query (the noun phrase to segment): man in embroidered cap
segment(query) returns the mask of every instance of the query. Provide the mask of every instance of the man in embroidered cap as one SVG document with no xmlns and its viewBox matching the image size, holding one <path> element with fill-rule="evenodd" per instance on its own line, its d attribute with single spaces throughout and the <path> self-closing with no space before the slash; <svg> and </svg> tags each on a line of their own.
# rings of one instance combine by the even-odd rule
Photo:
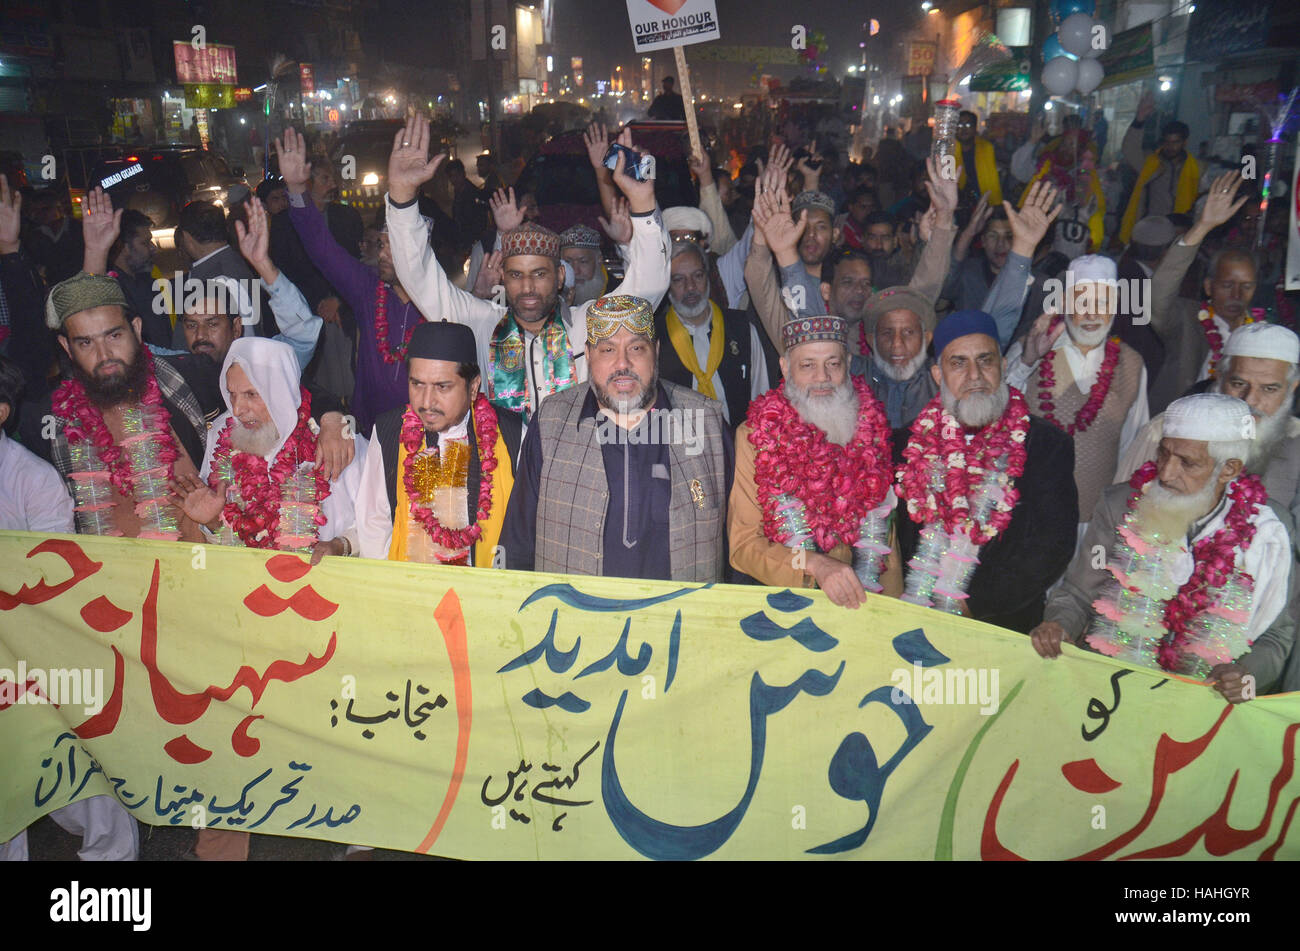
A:
<svg viewBox="0 0 1300 951">
<path fill-rule="evenodd" d="M 736 426 L 744 418 L 751 401 L 769 389 L 769 355 L 759 330 L 746 312 L 720 307 L 711 297 L 711 284 L 704 251 L 691 240 L 675 241 L 671 252 L 671 281 L 667 299 L 656 313 L 656 337 L 668 345 L 661 349 L 660 373 L 664 379 L 691 388 L 721 402 L 729 425 Z"/>
<path fill-rule="evenodd" d="M 986 312 L 971 310 L 954 312 L 937 325 L 933 340 L 937 361 L 929 370 L 940 391 L 907 430 L 894 433 L 895 446 L 901 449 L 902 465 L 898 472 L 900 549 L 907 567 L 905 601 L 967 616 L 1024 633 L 1041 621 L 1046 591 L 1066 566 L 1074 549 L 1078 518 L 1073 441 L 1056 427 L 1031 415 L 1022 394 L 1005 383 L 995 321 Z"/>
<path fill-rule="evenodd" d="M 820 587 L 836 605 L 857 609 L 868 591 L 896 596 L 902 593 L 902 571 L 891 521 L 895 502 L 888 420 L 863 379 L 849 376 L 845 321 L 835 315 L 794 319 L 784 326 L 783 384 L 755 400 L 736 435 L 736 478 L 731 492 L 728 525 L 732 565 L 766 585 L 785 587 Z"/>
<path fill-rule="evenodd" d="M 432 177 L 445 155 L 428 158 L 429 119 L 414 115 L 395 137 L 388 178 L 387 216 L 396 273 L 426 317 L 466 324 L 475 333 L 480 367 L 486 367 L 485 389 L 491 403 L 522 413 L 527 422 L 547 397 L 587 380 L 587 355 L 578 345 L 591 301 L 569 310 L 562 302 L 559 236 L 540 226 L 526 222 L 502 236 L 504 306 L 456 288 L 435 261 L 416 207 L 418 188 Z M 668 249 L 655 201 L 653 181 L 638 182 L 625 172 L 621 153 L 613 179 L 627 196 L 629 245 L 626 275 L 618 290 L 621 295 L 636 294 L 656 306 L 669 286 Z"/>
<path fill-rule="evenodd" d="M 1048 295 L 1045 313 L 1038 318 L 1027 337 L 1011 345 L 1006 355 L 1008 383 L 1025 394 L 1031 412 L 1064 430 L 1075 441 L 1075 477 L 1081 519 L 1085 525 L 1104 488 L 1114 480 L 1118 459 L 1148 420 L 1146 367 L 1137 352 L 1111 334 L 1119 301 L 1115 262 L 1101 255 L 1086 255 L 1073 259 L 1065 273 L 1064 294 Z"/>
<path fill-rule="evenodd" d="M 659 379 L 652 307 L 648 301 L 622 294 L 597 299 L 586 311 L 589 381 L 546 400 L 527 432 L 502 537 L 508 568 L 564 573 L 694 581 L 723 580 L 725 507 L 732 474 L 731 443 L 720 404 L 690 389 Z"/>
<path fill-rule="evenodd" d="M 522 420 L 518 414 L 491 405 L 481 393 L 476 344 L 472 332 L 464 325 L 440 321 L 419 324 L 411 338 L 406 358 L 409 400 L 407 406 L 380 414 L 370 440 L 371 450 L 362 477 L 358 501 L 358 532 L 362 557 L 413 562 L 493 566 L 513 482 L 514 468 L 521 442 Z"/>
<path fill-rule="evenodd" d="M 1211 682 L 1231 703 L 1269 692 L 1281 677 L 1293 643 L 1295 620 L 1285 612 L 1292 572 L 1291 542 L 1286 528 L 1269 504 L 1261 481 L 1243 470 L 1255 427 L 1249 405 L 1223 394 L 1197 394 L 1174 401 L 1165 412 L 1157 460 L 1140 468 L 1130 484 L 1106 488 L 1085 534 L 1084 543 L 1049 602 L 1043 623 L 1032 632 L 1033 647 L 1044 657 L 1058 657 L 1063 640 L 1132 663 Z M 1094 568 L 1094 552 L 1108 551 L 1106 568 Z"/>
<path fill-rule="evenodd" d="M 1218 177 L 1212 185 L 1194 226 L 1181 238 L 1171 244 L 1151 278 L 1150 323 L 1165 347 L 1165 357 L 1159 374 L 1152 380 L 1149 395 L 1152 412 L 1160 412 L 1173 400 L 1186 393 L 1195 382 L 1214 377 L 1227 338 L 1235 328 L 1254 320 L 1249 307 L 1257 285 L 1257 266 L 1250 252 L 1230 248 L 1219 251 L 1211 260 L 1204 283 L 1205 302 L 1179 296 L 1179 288 L 1205 237 L 1215 228 L 1229 221 L 1249 198 L 1235 198 L 1243 180 L 1236 171 Z"/>
<path fill-rule="evenodd" d="M 202 531 L 171 503 L 166 486 L 170 477 L 197 474 L 193 460 L 202 460 L 206 425 L 201 404 L 185 373 L 194 371 L 185 358 L 154 357 L 140 341 L 140 318 L 128 319 L 128 305 L 119 285 L 112 277 L 82 273 L 53 287 L 46 303 L 46 325 L 59 333 L 59 342 L 70 361 L 72 374 L 32 416 L 38 420 L 51 413 L 56 421 L 53 433 L 27 441 L 34 451 L 47 456 L 67 481 L 76 503 L 78 533 L 203 541 Z"/>
<path fill-rule="evenodd" d="M 612 279 L 602 260 L 600 233 L 580 223 L 572 226 L 560 234 L 560 256 L 572 267 L 575 277 L 571 306 L 578 306 L 612 291 Z"/>
</svg>

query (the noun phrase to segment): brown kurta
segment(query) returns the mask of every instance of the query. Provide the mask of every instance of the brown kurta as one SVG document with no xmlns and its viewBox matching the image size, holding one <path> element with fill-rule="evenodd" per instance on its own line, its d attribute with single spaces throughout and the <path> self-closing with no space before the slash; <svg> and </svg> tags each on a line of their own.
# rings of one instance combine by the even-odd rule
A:
<svg viewBox="0 0 1300 951">
<path fill-rule="evenodd" d="M 775 587 L 814 588 L 817 583 L 810 572 L 793 566 L 795 553 L 792 549 L 769 540 L 764 534 L 762 509 L 758 500 L 755 478 L 755 463 L 757 451 L 749 439 L 750 427 L 745 423 L 738 428 L 736 437 L 735 475 L 728 508 L 728 533 L 731 565 L 763 584 Z M 891 549 L 880 579 L 885 595 L 898 598 L 903 594 L 903 575 L 896 531 L 891 527 L 890 541 Z M 852 549 L 842 542 L 826 554 L 846 564 L 852 564 Z"/>
</svg>

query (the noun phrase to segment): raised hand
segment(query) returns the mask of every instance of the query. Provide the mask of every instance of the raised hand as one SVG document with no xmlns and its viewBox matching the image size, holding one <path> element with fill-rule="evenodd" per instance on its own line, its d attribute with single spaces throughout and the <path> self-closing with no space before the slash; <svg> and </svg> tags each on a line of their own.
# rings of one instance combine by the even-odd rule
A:
<svg viewBox="0 0 1300 951">
<path fill-rule="evenodd" d="M 625 167 L 626 153 L 620 152 L 617 158 L 617 163 L 613 176 L 613 181 L 626 196 L 630 212 L 640 214 L 652 212 L 656 206 L 653 179 L 642 182 L 633 178 Z M 618 137 L 618 143 L 630 149 L 633 148 L 631 129 L 625 127 Z"/>
<path fill-rule="evenodd" d="M 223 480 L 214 488 L 210 487 L 195 475 L 178 475 L 169 484 L 170 493 L 175 504 L 195 523 L 207 526 L 211 529 L 221 516 L 227 499 L 228 482 Z"/>
<path fill-rule="evenodd" d="M 17 189 L 10 190 L 6 176 L 0 175 L 0 254 L 9 254 L 18 252 L 20 247 L 21 216 L 22 195 Z"/>
<path fill-rule="evenodd" d="M 608 134 L 604 123 L 592 122 L 584 132 L 584 141 L 591 166 L 600 174 L 602 169 L 609 171 L 604 165 L 604 158 L 609 148 Z"/>
<path fill-rule="evenodd" d="M 290 193 L 299 194 L 306 191 L 310 184 L 311 172 L 311 165 L 304 137 L 291 127 L 285 129 L 283 139 L 274 139 L 280 172 Z"/>
<path fill-rule="evenodd" d="M 1197 222 L 1208 229 L 1212 229 L 1229 221 L 1251 196 L 1247 195 L 1239 199 L 1235 199 L 1243 180 L 1239 171 L 1230 171 L 1216 178 L 1208 192 Z"/>
<path fill-rule="evenodd" d="M 1021 362 L 1030 367 L 1035 366 L 1051 350 L 1065 328 L 1064 320 L 1054 313 L 1046 312 L 1036 319 L 1024 341 Z"/>
<path fill-rule="evenodd" d="M 1022 208 L 1018 210 L 1007 201 L 1002 202 L 1013 233 L 1012 252 L 1025 257 L 1032 257 L 1034 250 L 1045 235 L 1052 222 L 1059 216 L 1062 206 L 1058 202 L 1057 188 L 1050 183 L 1040 179 L 1031 186 Z"/>
<path fill-rule="evenodd" d="M 691 172 L 696 176 L 701 190 L 714 183 L 711 164 L 707 157 L 697 152 L 691 154 L 688 164 Z"/>
<path fill-rule="evenodd" d="M 804 190 L 816 190 L 819 186 L 821 171 L 821 157 L 816 148 L 816 141 L 814 138 L 809 145 L 808 155 L 799 159 L 795 167 L 803 175 Z"/>
<path fill-rule="evenodd" d="M 927 181 L 926 186 L 930 196 L 931 206 L 936 212 L 935 224 L 942 227 L 950 227 L 957 204 L 958 189 L 956 176 L 949 178 L 943 175 L 934 156 L 926 158 Z"/>
<path fill-rule="evenodd" d="M 610 219 L 600 216 L 598 220 L 601 227 L 615 244 L 628 244 L 631 240 L 633 233 L 633 227 L 631 219 L 628 199 L 616 196 L 613 201 Z"/>
<path fill-rule="evenodd" d="M 276 271 L 269 255 L 269 234 L 268 217 L 261 200 L 253 196 L 247 203 L 247 225 L 240 221 L 234 222 L 240 252 L 254 269 L 266 280 L 266 271 Z M 266 283 L 275 283 L 273 278 Z"/>
<path fill-rule="evenodd" d="M 440 153 L 429 159 L 428 154 L 430 140 L 429 119 L 417 114 L 409 116 L 405 125 L 395 136 L 388 168 L 388 180 L 389 194 L 394 202 L 405 203 L 415 198 L 420 187 L 432 178 L 446 156 Z"/>
<path fill-rule="evenodd" d="M 524 212 L 516 202 L 513 188 L 499 190 L 489 199 L 489 203 L 496 227 L 498 232 L 503 233 L 511 231 L 520 226 L 524 219 Z"/>
<path fill-rule="evenodd" d="M 120 232 L 122 210 L 113 211 L 111 198 L 97 185 L 87 195 L 84 203 L 82 224 L 84 247 L 83 269 L 89 273 L 100 274 L 107 272 L 109 250 Z"/>
<path fill-rule="evenodd" d="M 1147 89 L 1142 95 L 1136 108 L 1135 121 L 1144 122 L 1155 110 L 1155 101 L 1153 93 Z"/>
<path fill-rule="evenodd" d="M 490 253 L 482 261 L 472 292 L 478 298 L 487 300 L 493 298 L 493 289 L 502 283 L 502 272 L 503 256 L 501 251 L 497 250 Z"/>
<path fill-rule="evenodd" d="M 765 240 L 780 266 L 787 266 L 797 259 L 796 249 L 807 225 L 807 209 L 801 211 L 797 221 L 791 218 L 789 197 L 784 188 L 766 192 L 756 198 L 754 217 L 757 226 L 763 230 Z"/>
</svg>

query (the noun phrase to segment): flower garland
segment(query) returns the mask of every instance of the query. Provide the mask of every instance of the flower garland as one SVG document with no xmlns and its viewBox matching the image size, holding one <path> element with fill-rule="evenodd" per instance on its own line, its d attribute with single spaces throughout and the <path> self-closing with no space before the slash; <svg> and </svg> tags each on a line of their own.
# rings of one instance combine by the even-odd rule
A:
<svg viewBox="0 0 1300 951">
<path fill-rule="evenodd" d="M 479 540 L 482 534 L 482 523 L 488 519 L 492 505 L 492 475 L 498 464 L 495 450 L 498 433 L 498 426 L 495 414 L 488 400 L 480 392 L 473 405 L 473 416 L 481 469 L 480 487 L 475 518 L 466 528 L 450 529 L 443 527 L 429 507 L 418 501 L 421 497 L 416 485 L 415 468 L 410 462 L 421 450 L 426 438 L 425 427 L 409 403 L 402 418 L 400 438 L 407 455 L 403 475 L 404 486 L 410 503 L 410 513 L 437 544 L 445 548 L 458 551 L 468 548 Z"/>
<path fill-rule="evenodd" d="M 1054 415 L 1053 393 L 1056 381 L 1054 365 L 1059 350 L 1051 350 L 1039 365 L 1037 399 L 1044 419 L 1073 436 L 1085 432 L 1096 418 L 1108 394 L 1120 354 L 1120 340 L 1118 336 L 1107 339 L 1102 363 L 1095 381 L 1090 389 L 1088 399 L 1068 426 L 1061 423 Z"/>
<path fill-rule="evenodd" d="M 1210 350 L 1208 379 L 1214 379 L 1221 358 L 1224 345 L 1224 339 L 1214 320 L 1214 310 L 1212 306 L 1208 306 L 1198 311 L 1197 318 L 1200 324 Z M 1248 313 L 1243 323 L 1248 324 L 1264 317 L 1264 311 L 1260 308 L 1251 308 Z"/>
<path fill-rule="evenodd" d="M 1192 630 L 1208 610 L 1216 607 L 1215 591 L 1223 588 L 1238 574 L 1235 569 L 1236 553 L 1248 549 L 1257 531 L 1251 519 L 1267 499 L 1267 492 L 1257 475 L 1242 475 L 1235 480 L 1227 491 L 1231 502 L 1223 528 L 1193 545 L 1194 569 L 1190 577 L 1163 605 L 1161 620 L 1166 632 L 1157 650 L 1157 661 L 1163 669 L 1176 672 L 1180 669 L 1184 654 L 1194 647 L 1191 642 Z M 1135 473 L 1129 483 L 1133 490 L 1128 501 L 1129 513 L 1119 531 L 1122 543 L 1140 555 L 1145 553 L 1148 544 L 1134 532 L 1131 526 L 1134 511 L 1146 485 L 1156 477 L 1156 463 L 1150 461 Z M 1121 586 L 1140 594 L 1121 569 L 1109 568 Z M 1242 571 L 1239 575 L 1247 588 L 1254 583 L 1249 575 Z M 1123 620 L 1116 607 L 1110 618 L 1118 622 Z"/>
<path fill-rule="evenodd" d="M 70 446 L 87 441 L 107 469 L 111 483 L 123 497 L 132 498 L 137 479 L 145 473 L 133 464 L 133 454 L 116 444 L 104 421 L 102 411 L 91 403 L 82 384 L 75 380 L 66 380 L 56 389 L 52 399 L 52 407 L 56 415 L 65 421 L 64 432 Z M 167 481 L 174 479 L 174 464 L 180 454 L 170 430 L 170 415 L 164 403 L 156 377 L 153 356 L 146 346 L 143 355 L 147 368 L 147 381 L 141 403 L 145 416 L 152 418 L 152 427 L 146 425 L 148 440 L 157 454 L 145 453 L 157 468 L 165 467 Z"/>
<path fill-rule="evenodd" d="M 387 303 L 388 289 L 384 281 L 379 281 L 376 293 L 374 325 L 377 350 L 384 362 L 390 364 L 395 364 L 404 360 L 414 331 L 419 322 L 414 322 L 407 330 L 402 344 L 395 348 L 389 348 L 389 326 L 387 314 Z"/>
<path fill-rule="evenodd" d="M 996 538 L 1009 524 L 1020 493 L 1014 483 L 1023 474 L 1027 453 L 1025 446 L 1029 428 L 1029 408 L 1019 391 L 1009 386 L 1009 402 L 1001 417 L 975 434 L 968 446 L 963 428 L 944 408 L 941 396 L 936 396 L 913 422 L 910 441 L 903 452 L 905 463 L 896 473 L 901 497 L 906 501 L 908 513 L 914 522 L 927 526 L 941 521 L 948 534 L 965 533 L 974 545 L 981 546 Z M 986 521 L 971 515 L 971 494 L 982 485 L 988 475 L 1001 467 L 996 463 L 1005 458 L 1005 470 L 998 473 L 995 481 L 1006 487 Z M 933 477 L 946 468 L 941 490 L 931 482 Z"/>
<path fill-rule="evenodd" d="M 226 471 L 231 471 L 240 501 L 228 500 L 222 511 L 225 520 L 247 547 L 270 549 L 301 546 L 292 542 L 311 540 L 280 532 L 285 483 L 292 480 L 301 462 L 315 459 L 317 438 L 310 431 L 311 397 L 305 388 L 300 388 L 301 400 L 294 429 L 270 465 L 260 456 L 233 450 L 230 439 L 236 420 L 231 415 L 218 438 L 209 475 L 209 485 L 216 490 Z M 315 492 L 308 504 L 313 536 L 327 520 L 318 505 L 330 495 L 330 485 L 320 469 L 314 469 L 312 473 Z M 288 504 L 297 504 L 302 500 L 294 499 Z"/>
<path fill-rule="evenodd" d="M 872 355 L 872 349 L 869 343 L 866 328 L 866 323 L 865 318 L 858 323 L 858 330 L 860 349 L 862 355 L 869 357 Z"/>
<path fill-rule="evenodd" d="M 786 546 L 791 540 L 791 533 L 783 527 L 783 513 L 779 509 L 785 496 L 802 503 L 808 534 L 824 553 L 841 543 L 853 546 L 859 539 L 864 519 L 881 505 L 892 485 L 890 429 L 882 408 L 863 379 L 851 377 L 859 405 L 857 429 L 845 447 L 829 441 L 821 429 L 804 421 L 785 395 L 784 384 L 753 401 L 747 416 L 750 443 L 756 448 L 755 479 L 766 538 Z"/>
</svg>

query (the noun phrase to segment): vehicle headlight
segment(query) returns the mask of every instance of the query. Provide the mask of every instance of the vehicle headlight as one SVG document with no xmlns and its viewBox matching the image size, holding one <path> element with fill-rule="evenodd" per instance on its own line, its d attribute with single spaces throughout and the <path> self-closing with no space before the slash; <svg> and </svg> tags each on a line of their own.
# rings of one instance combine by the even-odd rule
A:
<svg viewBox="0 0 1300 951">
<path fill-rule="evenodd" d="M 379 178 L 378 174 L 374 172 L 364 174 L 362 181 L 362 186 L 375 186 L 379 184 Z"/>
</svg>

